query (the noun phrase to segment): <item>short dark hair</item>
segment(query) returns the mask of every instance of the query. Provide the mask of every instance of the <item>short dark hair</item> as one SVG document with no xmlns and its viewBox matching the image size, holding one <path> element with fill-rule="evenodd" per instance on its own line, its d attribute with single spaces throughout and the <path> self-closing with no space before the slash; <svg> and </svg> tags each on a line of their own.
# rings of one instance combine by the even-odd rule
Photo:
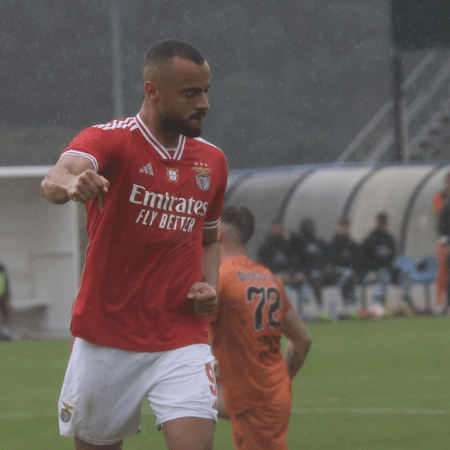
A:
<svg viewBox="0 0 450 450">
<path fill-rule="evenodd" d="M 249 209 L 243 206 L 236 206 L 230 205 L 223 208 L 221 217 L 221 221 L 234 227 L 237 231 L 242 245 L 246 245 L 253 235 L 255 227 L 255 220 L 253 215 Z"/>
<path fill-rule="evenodd" d="M 191 45 L 183 41 L 175 39 L 166 39 L 158 42 L 151 46 L 146 54 L 144 61 L 144 66 L 163 63 L 171 60 L 175 56 L 191 60 L 198 65 L 202 65 L 205 61 L 205 59 L 201 53 L 201 52 Z"/>
</svg>

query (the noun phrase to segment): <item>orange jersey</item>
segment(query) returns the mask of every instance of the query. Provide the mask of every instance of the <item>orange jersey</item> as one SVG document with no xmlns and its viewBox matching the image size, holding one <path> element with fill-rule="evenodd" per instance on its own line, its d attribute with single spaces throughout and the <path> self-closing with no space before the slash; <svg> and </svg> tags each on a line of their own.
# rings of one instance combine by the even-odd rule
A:
<svg viewBox="0 0 450 450">
<path fill-rule="evenodd" d="M 441 305 L 445 302 L 445 298 L 447 294 L 448 276 L 447 258 L 447 254 L 445 250 L 445 245 L 438 241 L 437 244 L 437 256 L 439 269 L 435 279 L 436 283 L 436 297 L 437 303 Z M 434 214 L 439 218 L 442 208 L 448 197 L 446 195 L 444 191 L 439 191 L 434 194 L 432 198 L 432 205 Z"/>
<path fill-rule="evenodd" d="M 218 295 L 219 303 L 217 311 L 211 322 L 211 339 L 214 354 L 219 363 L 220 375 L 227 409 L 230 414 L 237 414 L 254 407 L 266 405 L 282 393 L 286 393 L 289 400 L 291 390 L 290 379 L 281 351 L 282 319 L 284 314 L 293 307 L 285 293 L 282 281 L 263 266 L 242 255 L 228 259 L 220 266 L 219 289 Z"/>
<path fill-rule="evenodd" d="M 442 209 L 442 207 L 447 197 L 443 191 L 438 191 L 440 192 L 437 192 L 433 195 L 432 200 L 433 211 L 435 215 L 439 215 Z"/>
</svg>

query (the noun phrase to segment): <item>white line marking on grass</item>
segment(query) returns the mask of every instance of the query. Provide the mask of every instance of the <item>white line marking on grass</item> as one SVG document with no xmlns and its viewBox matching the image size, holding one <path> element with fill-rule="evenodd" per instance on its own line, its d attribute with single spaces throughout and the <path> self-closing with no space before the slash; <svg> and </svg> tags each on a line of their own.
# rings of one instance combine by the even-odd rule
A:
<svg viewBox="0 0 450 450">
<path fill-rule="evenodd" d="M 55 420 L 58 420 L 58 415 L 59 415 L 58 411 L 52 412 L 46 411 L 44 412 L 0 412 L 0 420 L 13 419 L 35 419 L 44 418 L 46 419 L 51 418 L 55 418 Z M 153 414 L 150 410 L 142 409 L 142 416 L 153 416 Z"/>
<path fill-rule="evenodd" d="M 450 410 L 437 410 L 415 409 L 402 409 L 380 408 L 293 408 L 292 412 L 299 414 L 309 414 L 313 413 L 322 414 L 329 414 L 327 413 L 340 414 L 344 413 L 351 414 L 383 414 L 406 415 L 425 415 L 429 416 L 438 415 L 446 415 L 450 414 Z"/>
<path fill-rule="evenodd" d="M 48 418 L 55 417 L 57 420 L 58 414 L 57 412 L 53 413 L 36 413 L 20 412 L 10 413 L 2 412 L 4 413 L 0 413 L 0 420 L 7 419 L 27 419 L 44 418 Z"/>
<path fill-rule="evenodd" d="M 292 412 L 296 414 L 364 414 L 368 415 L 373 414 L 412 415 L 437 416 L 450 415 L 450 410 L 446 409 L 440 410 L 414 409 L 403 409 L 381 408 L 293 408 Z M 57 417 L 58 413 L 42 412 L 38 413 L 22 412 L 18 412 L 10 413 L 4 412 L 0 414 L 0 420 L 9 419 L 24 419 L 47 418 Z M 147 411 L 142 411 L 143 415 L 145 415 Z"/>
</svg>

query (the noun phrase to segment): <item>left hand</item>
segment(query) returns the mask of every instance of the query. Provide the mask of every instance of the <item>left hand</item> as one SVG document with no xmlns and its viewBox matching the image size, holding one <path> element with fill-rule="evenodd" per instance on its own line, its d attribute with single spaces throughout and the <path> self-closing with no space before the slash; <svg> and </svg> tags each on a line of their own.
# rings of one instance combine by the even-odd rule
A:
<svg viewBox="0 0 450 450">
<path fill-rule="evenodd" d="M 195 314 L 199 317 L 212 315 L 214 313 L 217 303 L 217 294 L 214 288 L 210 285 L 204 282 L 195 282 L 191 287 L 187 295 L 187 299 L 193 299 L 194 303 L 194 310 Z"/>
</svg>

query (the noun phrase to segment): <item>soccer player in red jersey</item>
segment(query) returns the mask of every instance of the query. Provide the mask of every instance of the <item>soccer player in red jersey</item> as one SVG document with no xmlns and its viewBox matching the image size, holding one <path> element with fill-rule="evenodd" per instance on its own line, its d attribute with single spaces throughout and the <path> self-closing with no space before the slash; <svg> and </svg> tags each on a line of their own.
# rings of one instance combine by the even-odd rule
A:
<svg viewBox="0 0 450 450">
<path fill-rule="evenodd" d="M 169 449 L 212 449 L 217 416 L 215 383 L 208 337 L 209 317 L 215 309 L 219 267 L 218 227 L 227 180 L 227 165 L 225 156 L 218 148 L 200 138 L 203 120 L 209 108 L 207 94 L 211 80 L 209 67 L 201 53 L 189 44 L 176 40 L 164 40 L 150 47 L 144 62 L 144 99 L 142 107 L 136 116 L 86 128 L 75 138 L 40 185 L 45 198 L 56 205 L 76 200 L 86 205 L 89 243 L 79 291 L 74 304 L 71 326 L 74 343 L 59 402 L 61 435 L 74 436 L 76 450 L 121 449 L 123 440 L 139 431 L 141 401 L 146 396 L 155 414 L 156 426 L 162 429 Z"/>
<path fill-rule="evenodd" d="M 290 304 L 283 287 L 283 282 L 266 267 L 246 257 L 246 245 L 254 232 L 254 217 L 246 207 L 226 206 L 222 212 L 219 235 L 222 262 L 219 273 L 218 307 L 211 319 L 211 341 L 218 364 L 216 368 L 219 416 L 231 419 L 234 448 L 241 450 L 287 450 L 286 438 L 291 409 L 291 381 L 303 364 L 311 344 L 311 339 L 301 320 Z M 287 337 L 288 341 L 284 357 L 280 351 L 282 334 Z"/>
</svg>

